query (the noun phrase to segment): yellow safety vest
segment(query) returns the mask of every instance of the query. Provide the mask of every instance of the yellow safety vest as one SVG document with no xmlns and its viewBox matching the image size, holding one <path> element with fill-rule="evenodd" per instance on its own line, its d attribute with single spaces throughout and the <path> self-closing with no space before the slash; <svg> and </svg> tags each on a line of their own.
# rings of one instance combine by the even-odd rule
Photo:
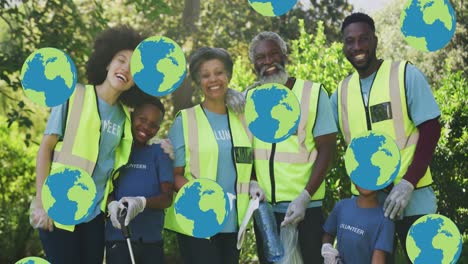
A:
<svg viewBox="0 0 468 264">
<path fill-rule="evenodd" d="M 299 100 L 301 108 L 301 115 L 297 133 L 292 135 L 282 142 L 274 144 L 264 142 L 256 138 L 253 139 L 254 151 L 254 165 L 257 179 L 266 196 L 266 200 L 271 203 L 285 202 L 289 202 L 295 199 L 305 188 L 310 178 L 315 160 L 317 156 L 313 132 L 317 114 L 318 102 L 321 86 L 321 84 L 297 79 L 292 90 Z M 311 195 L 311 201 L 323 200 L 325 193 L 325 182 L 322 183 L 315 193 Z"/>
<path fill-rule="evenodd" d="M 217 177 L 218 153 L 218 145 L 210 124 L 200 104 L 191 108 L 180 111 L 182 119 L 185 147 L 185 166 L 184 177 L 189 180 L 200 178 L 206 178 L 216 181 Z M 236 200 L 238 227 L 240 226 L 246 213 L 249 202 L 249 185 L 252 169 L 253 155 L 251 142 L 246 132 L 246 128 L 239 117 L 228 109 L 228 118 L 229 126 L 233 147 L 232 155 L 237 175 L 236 180 Z M 171 230 L 188 235 L 178 224 L 175 217 L 174 202 L 166 211 L 164 227 Z"/>
<path fill-rule="evenodd" d="M 401 161 L 400 170 L 395 180 L 395 184 L 399 183 L 405 174 L 409 166 L 412 162 L 419 135 L 418 130 L 410 118 L 406 99 L 405 81 L 406 61 L 384 61 L 378 70 L 368 96 L 368 106 L 364 106 L 364 101 L 362 97 L 359 74 L 355 73 L 349 76 L 340 83 L 337 94 L 338 102 L 338 111 L 340 128 L 344 136 L 346 144 L 350 143 L 351 139 L 365 131 L 375 131 L 385 133 L 394 139 L 400 150 L 401 156 Z M 428 168 L 425 174 L 418 182 L 417 188 L 425 187 L 429 185 L 433 182 L 429 168 Z M 353 183 L 352 188 L 352 194 L 359 195 Z"/>
<path fill-rule="evenodd" d="M 91 85 L 84 86 L 78 83 L 76 88 L 68 102 L 68 109 L 65 133 L 62 141 L 58 142 L 55 147 L 51 167 L 51 171 L 58 167 L 68 166 L 77 167 L 85 171 L 91 176 L 95 167 L 99 151 L 99 143 L 101 131 L 101 120 L 98 111 L 98 107 L 96 93 L 94 87 Z M 131 124 L 130 115 L 126 106 L 122 105 L 124 111 L 126 116 L 123 136 L 115 152 L 115 156 L 113 176 L 116 177 L 116 173 L 118 169 L 127 163 L 130 153 L 133 140 L 131 130 Z M 107 196 L 113 190 L 112 177 L 109 177 L 107 181 L 103 199 L 100 206 L 103 213 L 106 209 L 107 201 Z M 74 225 L 64 225 L 54 222 L 55 226 L 70 231 L 74 231 Z"/>
</svg>

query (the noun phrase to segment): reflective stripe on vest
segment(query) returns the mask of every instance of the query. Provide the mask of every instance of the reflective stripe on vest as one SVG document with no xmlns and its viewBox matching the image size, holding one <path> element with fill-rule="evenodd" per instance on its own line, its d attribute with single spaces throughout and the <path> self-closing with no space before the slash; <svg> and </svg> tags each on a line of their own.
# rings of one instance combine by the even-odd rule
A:
<svg viewBox="0 0 468 264">
<path fill-rule="evenodd" d="M 314 162 L 317 156 L 317 152 L 313 135 L 313 130 L 315 123 L 321 84 L 297 79 L 292 90 L 295 94 L 300 102 L 301 110 L 301 115 L 298 127 L 297 134 L 291 136 L 285 140 L 276 144 L 272 164 L 269 163 L 273 144 L 267 143 L 255 138 L 254 141 L 254 154 L 255 170 L 258 182 L 265 192 L 267 200 L 272 203 L 292 201 L 303 191 L 307 184 L 311 175 Z M 323 200 L 325 192 L 325 183 L 323 182 L 312 196 L 310 200 Z M 271 165 L 273 166 L 273 171 L 271 171 Z"/>
<path fill-rule="evenodd" d="M 83 170 L 92 176 L 96 163 L 99 151 L 99 146 L 101 123 L 99 115 L 96 95 L 94 87 L 90 85 L 84 86 L 81 84 L 77 84 L 74 92 L 68 101 L 68 105 L 69 110 L 67 114 L 66 125 L 63 141 L 57 143 L 55 147 L 51 165 L 51 171 L 56 168 L 66 166 L 77 167 Z M 126 107 L 121 105 L 126 115 L 123 136 L 116 150 L 114 166 L 114 171 L 126 164 L 129 158 L 132 142 L 130 115 Z M 112 177 L 109 177 L 107 181 L 103 199 L 100 205 L 101 211 L 106 211 L 107 197 L 113 188 L 112 183 Z M 64 225 L 54 222 L 55 226 L 62 229 L 73 231 L 74 225 Z"/>
<path fill-rule="evenodd" d="M 216 181 L 217 176 L 218 154 L 218 145 L 212 129 L 201 106 L 198 105 L 180 112 L 182 118 L 185 146 L 185 160 L 184 177 L 189 180 L 200 178 L 206 178 Z M 229 126 L 233 148 L 233 158 L 237 175 L 236 180 L 236 201 L 238 221 L 238 227 L 241 224 L 247 210 L 249 201 L 249 183 L 251 175 L 253 157 L 251 142 L 239 117 L 230 111 L 228 111 L 228 116 Z M 166 210 L 165 228 L 188 235 L 177 223 L 175 216 L 174 204 Z"/>
<path fill-rule="evenodd" d="M 407 62 L 391 61 L 384 61 L 378 70 L 368 96 L 368 110 L 370 129 L 367 122 L 366 109 L 362 95 L 359 77 L 357 73 L 352 74 L 340 83 L 338 93 L 338 112 L 340 129 L 343 133 L 346 144 L 349 144 L 352 138 L 367 130 L 380 131 L 390 136 L 394 139 L 400 150 L 401 154 L 401 162 L 400 171 L 395 181 L 396 184 L 402 179 L 413 159 L 415 149 L 419 134 L 416 127 L 408 114 L 405 85 L 405 74 Z M 417 184 L 417 188 L 425 187 L 432 183 L 432 179 L 429 168 Z M 384 110 L 384 117 L 376 117 L 378 113 L 371 110 L 373 109 L 380 108 L 380 116 Z M 353 184 L 352 189 L 353 194 L 358 194 Z"/>
</svg>

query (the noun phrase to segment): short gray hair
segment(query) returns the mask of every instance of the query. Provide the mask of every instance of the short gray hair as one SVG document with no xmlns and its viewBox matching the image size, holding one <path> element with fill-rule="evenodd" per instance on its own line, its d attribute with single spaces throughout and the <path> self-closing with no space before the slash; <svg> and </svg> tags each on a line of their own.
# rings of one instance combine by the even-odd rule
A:
<svg viewBox="0 0 468 264">
<path fill-rule="evenodd" d="M 287 47 L 286 43 L 277 33 L 268 31 L 264 31 L 256 35 L 252 40 L 249 46 L 249 57 L 251 62 L 254 63 L 254 51 L 257 45 L 262 41 L 267 40 L 271 40 L 275 42 L 280 48 L 283 54 L 283 55 L 287 55 Z"/>
<path fill-rule="evenodd" d="M 225 49 L 219 48 L 207 47 L 203 47 L 196 50 L 192 55 L 190 60 L 189 69 L 190 76 L 193 81 L 198 85 L 200 85 L 200 68 L 203 63 L 210 60 L 216 59 L 222 62 L 227 74 L 229 80 L 231 79 L 233 70 L 233 61 L 229 53 Z"/>
</svg>

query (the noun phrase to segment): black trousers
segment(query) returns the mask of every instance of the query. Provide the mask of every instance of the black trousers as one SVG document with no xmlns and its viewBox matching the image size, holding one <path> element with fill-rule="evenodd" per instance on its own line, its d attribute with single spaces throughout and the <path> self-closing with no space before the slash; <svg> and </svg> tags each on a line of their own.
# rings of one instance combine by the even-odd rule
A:
<svg viewBox="0 0 468 264">
<path fill-rule="evenodd" d="M 135 260 L 135 263 L 142 264 L 163 264 L 164 260 L 163 241 L 156 242 L 152 243 L 148 242 L 132 241 L 131 244 Z M 127 242 L 125 241 L 106 241 L 106 264 L 131 264 L 131 259 Z"/>
<path fill-rule="evenodd" d="M 406 263 L 410 264 L 412 263 L 409 258 L 407 253 L 406 246 L 406 237 L 411 226 L 416 220 L 423 216 L 424 215 L 414 215 L 416 216 L 411 216 L 405 217 L 401 220 L 395 221 L 395 234 L 393 244 L 394 251 L 393 249 L 393 255 L 387 254 L 386 262 L 390 264 L 403 264 L 401 263 L 396 263 L 395 260 L 396 251 L 398 240 L 400 241 L 400 245 L 404 252 L 405 260 L 406 258 Z"/>
<path fill-rule="evenodd" d="M 239 255 L 240 251 L 236 248 L 237 242 L 237 233 L 219 233 L 209 239 L 196 238 L 177 233 L 177 237 L 181 255 L 185 264 L 239 264 Z"/>
<path fill-rule="evenodd" d="M 303 261 L 304 264 L 313 263 L 323 263 L 323 259 L 321 255 L 321 251 L 323 232 L 323 215 L 321 207 L 307 208 L 305 217 L 298 225 L 298 241 Z M 271 264 L 266 259 L 262 247 L 263 242 L 258 229 L 257 225 L 254 225 L 254 229 L 256 238 L 257 253 L 261 264 Z M 283 213 L 274 213 L 277 222 L 278 232 L 280 232 L 280 225 L 286 215 Z"/>
<path fill-rule="evenodd" d="M 48 262 L 55 264 L 79 264 L 83 263 L 96 264 L 102 264 L 104 256 L 104 217 L 102 213 L 89 222 L 76 225 L 75 230 L 71 232 L 54 227 L 54 231 L 50 232 L 39 228 L 39 234 Z"/>
</svg>

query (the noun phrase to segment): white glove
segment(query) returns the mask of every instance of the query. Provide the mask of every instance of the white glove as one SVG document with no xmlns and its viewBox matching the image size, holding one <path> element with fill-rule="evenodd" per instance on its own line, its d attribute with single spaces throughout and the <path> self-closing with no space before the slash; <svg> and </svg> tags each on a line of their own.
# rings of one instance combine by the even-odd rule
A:
<svg viewBox="0 0 468 264">
<path fill-rule="evenodd" d="M 245 102 L 245 95 L 242 93 L 230 88 L 229 87 L 227 92 L 225 100 L 228 107 L 234 112 L 239 114 L 244 112 Z"/>
<path fill-rule="evenodd" d="M 385 213 L 385 217 L 391 216 L 390 217 L 392 220 L 397 214 L 400 215 L 408 204 L 412 193 L 415 187 L 411 183 L 404 179 L 402 179 L 396 186 L 395 185 L 386 199 L 383 206 Z"/>
<path fill-rule="evenodd" d="M 324 259 L 324 264 L 334 264 L 338 263 L 338 260 L 339 254 L 338 250 L 333 247 L 330 243 L 325 243 L 324 245 L 323 243 L 321 250 L 321 254 Z"/>
<path fill-rule="evenodd" d="M 44 209 L 41 202 L 38 202 L 35 197 L 31 202 L 30 207 L 30 212 L 29 221 L 31 226 L 36 229 L 40 228 L 52 232 L 53 230 L 53 221 L 49 218 L 47 213 Z"/>
<path fill-rule="evenodd" d="M 161 140 L 161 148 L 163 149 L 164 153 L 168 154 L 171 160 L 174 160 L 174 152 L 173 147 L 170 140 L 167 138 Z"/>
<path fill-rule="evenodd" d="M 305 216 L 305 212 L 306 208 L 310 201 L 311 197 L 308 192 L 307 190 L 303 190 L 303 192 L 293 201 L 289 204 L 285 217 L 282 223 L 281 222 L 281 226 L 284 226 L 288 224 L 292 224 L 296 225 L 301 221 L 303 220 Z"/>
<path fill-rule="evenodd" d="M 127 226 L 129 225 L 130 221 L 134 219 L 139 213 L 143 212 L 144 209 L 146 205 L 146 198 L 141 196 L 136 196 L 138 197 L 122 197 L 119 202 L 119 203 L 123 204 L 125 202 L 129 203 L 128 204 L 127 213 L 124 224 Z"/>
<path fill-rule="evenodd" d="M 118 214 L 120 210 L 124 208 L 124 205 L 117 201 L 111 201 L 107 206 L 110 217 L 111 222 L 114 228 L 121 229 L 121 226 L 118 220 Z"/>
<path fill-rule="evenodd" d="M 249 182 L 249 193 L 251 198 L 253 199 L 256 197 L 260 198 L 259 199 L 259 201 L 263 201 L 265 197 L 264 191 L 261 189 L 257 181 L 253 180 Z"/>
</svg>

